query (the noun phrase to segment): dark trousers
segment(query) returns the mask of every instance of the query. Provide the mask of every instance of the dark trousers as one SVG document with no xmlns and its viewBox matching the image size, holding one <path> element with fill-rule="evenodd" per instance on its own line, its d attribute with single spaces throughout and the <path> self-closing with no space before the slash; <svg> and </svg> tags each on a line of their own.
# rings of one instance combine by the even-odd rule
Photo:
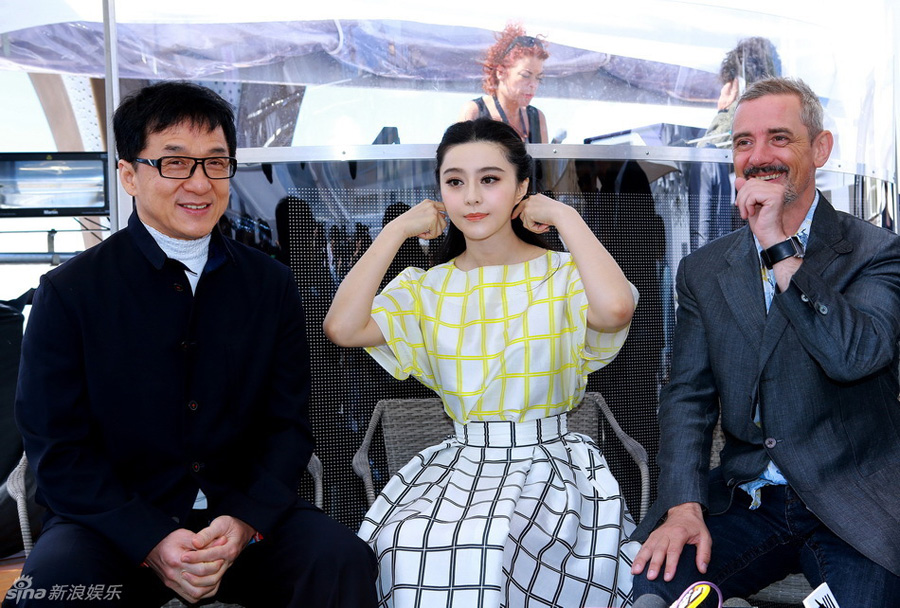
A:
<svg viewBox="0 0 900 608">
<path fill-rule="evenodd" d="M 895 608 L 900 597 L 900 578 L 861 554 L 833 533 L 807 509 L 794 490 L 787 486 L 768 486 L 763 488 L 761 506 L 756 510 L 749 510 L 750 498 L 742 489 L 735 489 L 732 504 L 724 514 L 706 517 L 706 523 L 713 538 L 712 559 L 706 574 L 700 574 L 695 565 L 695 548 L 687 545 L 681 556 L 675 577 L 671 583 L 663 582 L 661 573 L 655 581 L 648 581 L 644 573 L 634 578 L 635 599 L 645 594 L 655 594 L 673 603 L 685 588 L 696 581 L 710 581 L 719 586 L 724 597 L 747 597 L 790 574 L 803 572 L 814 589 L 825 581 L 841 607 Z"/>
<path fill-rule="evenodd" d="M 227 603 L 237 603 L 245 607 L 366 608 L 376 606 L 375 587 L 377 563 L 371 549 L 349 529 L 308 503 L 301 502 L 277 530 L 259 542 L 249 545 L 225 574 L 215 600 Z M 105 538 L 80 525 L 55 517 L 49 521 L 26 561 L 19 587 L 7 594 L 2 608 L 49 606 L 157 608 L 175 596 L 150 569 L 132 564 Z M 30 577 L 25 589 L 24 576 Z"/>
</svg>

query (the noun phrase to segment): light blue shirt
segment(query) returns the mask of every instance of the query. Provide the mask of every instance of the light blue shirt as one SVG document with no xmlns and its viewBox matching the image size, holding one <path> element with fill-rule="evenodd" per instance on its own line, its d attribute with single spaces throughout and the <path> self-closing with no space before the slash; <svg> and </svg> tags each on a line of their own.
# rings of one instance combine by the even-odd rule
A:
<svg viewBox="0 0 900 608">
<path fill-rule="evenodd" d="M 739 486 L 751 496 L 752 502 L 750 509 L 757 509 L 761 503 L 761 489 L 768 485 L 787 485 L 787 481 L 773 461 L 769 460 L 767 467 L 758 478 Z M 774 272 L 763 265 L 759 257 L 766 305 L 766 310 L 768 311 L 774 298 L 776 287 Z M 812 221 L 819 199 L 819 195 L 817 191 L 814 200 L 796 235 L 800 240 L 805 250 L 808 240 Z M 759 408 L 757 403 L 754 420 L 758 427 L 761 423 Z M 758 253 L 761 254 L 763 248 L 754 234 L 754 240 Z"/>
</svg>

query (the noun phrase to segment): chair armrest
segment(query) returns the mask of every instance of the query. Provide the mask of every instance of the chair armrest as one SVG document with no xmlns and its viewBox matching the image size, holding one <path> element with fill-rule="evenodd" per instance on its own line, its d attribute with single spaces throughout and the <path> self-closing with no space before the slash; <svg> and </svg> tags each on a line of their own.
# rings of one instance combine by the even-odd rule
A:
<svg viewBox="0 0 900 608">
<path fill-rule="evenodd" d="M 638 522 L 642 520 L 646 514 L 649 507 L 650 487 L 650 478 L 647 452 L 645 448 L 637 441 L 628 435 L 620 426 L 602 395 L 595 392 L 585 393 L 585 398 L 591 398 L 603 414 L 616 435 L 638 467 L 641 480 L 641 497 Z"/>
<path fill-rule="evenodd" d="M 28 466 L 27 456 L 23 453 L 19 462 L 10 474 L 6 482 L 8 493 L 16 502 L 21 533 L 23 540 L 23 546 L 26 557 L 33 547 L 33 543 L 31 529 L 27 509 L 27 496 L 25 484 L 25 477 Z"/>
<path fill-rule="evenodd" d="M 323 480 L 324 474 L 324 470 L 322 462 L 316 454 L 312 453 L 310 460 L 307 466 L 307 470 L 313 478 L 314 490 L 314 503 L 319 509 L 323 509 L 324 501 L 324 485 Z"/>
<path fill-rule="evenodd" d="M 369 450 L 377 427 L 381 418 L 385 405 L 384 401 L 380 400 L 376 405 L 374 409 L 361 445 L 354 455 L 352 461 L 352 467 L 355 473 L 362 479 L 366 494 L 368 506 L 371 506 L 375 500 L 375 495 L 374 486 L 369 458 Z"/>
</svg>

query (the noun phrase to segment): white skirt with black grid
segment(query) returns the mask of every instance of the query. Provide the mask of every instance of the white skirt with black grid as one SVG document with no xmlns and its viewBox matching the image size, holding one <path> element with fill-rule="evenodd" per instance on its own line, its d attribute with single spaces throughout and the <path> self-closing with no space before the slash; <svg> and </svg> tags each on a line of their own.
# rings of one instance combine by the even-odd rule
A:
<svg viewBox="0 0 900 608">
<path fill-rule="evenodd" d="M 567 433 L 565 414 L 523 423 L 500 421 L 456 424 L 456 436 L 420 452 L 390 480 L 365 517 L 358 534 L 372 546 L 379 560 L 378 593 L 382 605 L 396 608 L 443 607 L 573 608 L 631 606 L 631 565 L 640 544 L 627 538 L 635 527 L 616 482 L 596 444 L 583 434 Z"/>
</svg>

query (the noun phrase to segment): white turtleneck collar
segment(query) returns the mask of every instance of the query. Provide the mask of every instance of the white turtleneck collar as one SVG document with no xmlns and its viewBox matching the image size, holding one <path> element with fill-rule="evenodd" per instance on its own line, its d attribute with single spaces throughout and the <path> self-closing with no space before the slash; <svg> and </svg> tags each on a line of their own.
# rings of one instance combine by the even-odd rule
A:
<svg viewBox="0 0 900 608">
<path fill-rule="evenodd" d="M 187 268 L 186 275 L 193 292 L 195 292 L 199 278 L 207 262 L 211 235 L 207 235 L 198 239 L 190 240 L 177 239 L 166 235 L 144 223 L 149 233 L 167 256 L 182 263 Z"/>
</svg>

